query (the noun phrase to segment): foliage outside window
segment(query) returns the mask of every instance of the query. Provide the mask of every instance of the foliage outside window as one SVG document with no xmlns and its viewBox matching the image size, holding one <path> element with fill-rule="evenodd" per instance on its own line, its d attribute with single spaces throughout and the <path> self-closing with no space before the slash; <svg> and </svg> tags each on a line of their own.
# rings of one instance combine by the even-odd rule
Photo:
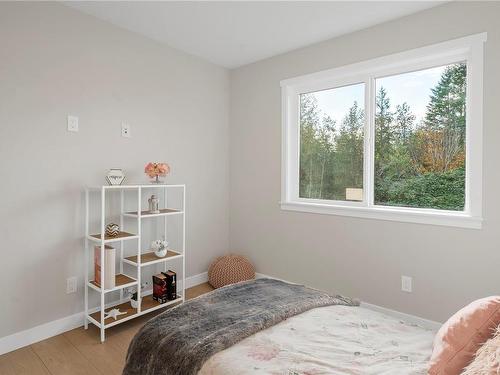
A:
<svg viewBox="0 0 500 375">
<path fill-rule="evenodd" d="M 466 90 L 466 63 L 460 63 L 376 80 L 375 147 L 375 204 L 386 205 L 463 211 L 465 203 L 465 178 Z M 400 91 L 392 92 L 383 85 L 395 79 L 402 80 L 408 84 L 408 90 L 413 91 L 420 87 L 418 93 L 426 103 L 425 110 L 420 116 L 415 114 L 411 105 L 405 99 L 409 91 Z M 438 72 L 436 82 L 429 85 L 424 83 L 433 81 L 434 74 Z M 403 103 L 392 106 L 392 100 L 398 99 Z"/>
<path fill-rule="evenodd" d="M 364 106 L 363 100 L 364 90 L 364 84 L 349 86 L 313 93 L 300 94 L 300 197 L 334 200 L 346 200 L 350 198 L 345 189 L 363 189 L 363 168 Z M 318 103 L 320 99 L 334 113 L 338 113 L 341 118 L 337 120 L 320 109 Z M 337 99 L 343 105 L 336 105 Z M 348 108 L 345 106 L 351 103 Z"/>
</svg>

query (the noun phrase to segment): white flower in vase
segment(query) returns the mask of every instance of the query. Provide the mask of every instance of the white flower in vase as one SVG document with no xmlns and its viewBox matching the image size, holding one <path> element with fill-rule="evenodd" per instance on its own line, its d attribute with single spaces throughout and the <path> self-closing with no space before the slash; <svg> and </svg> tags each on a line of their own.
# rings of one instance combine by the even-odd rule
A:
<svg viewBox="0 0 500 375">
<path fill-rule="evenodd" d="M 152 249 L 153 249 L 156 256 L 162 258 L 166 256 L 167 255 L 167 251 L 168 243 L 166 240 L 156 240 L 152 242 Z"/>
<path fill-rule="evenodd" d="M 135 289 L 131 288 L 133 289 L 126 289 L 127 293 L 127 295 L 130 300 L 131 307 L 136 309 L 138 308 L 142 301 L 142 296 L 139 300 L 138 298 L 138 294 L 136 291 L 134 292 Z M 141 284 L 141 290 L 144 289 Z M 147 283 L 144 284 L 147 285 Z"/>
<path fill-rule="evenodd" d="M 142 298 L 138 301 L 136 298 L 135 300 L 133 299 L 130 300 L 131 307 L 137 309 L 139 306 L 142 300 Z"/>
</svg>

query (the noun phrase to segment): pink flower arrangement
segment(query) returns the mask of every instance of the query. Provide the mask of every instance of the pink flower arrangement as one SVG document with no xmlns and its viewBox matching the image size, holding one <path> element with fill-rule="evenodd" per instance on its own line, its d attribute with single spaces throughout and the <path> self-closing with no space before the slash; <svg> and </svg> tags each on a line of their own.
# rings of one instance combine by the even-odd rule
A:
<svg viewBox="0 0 500 375">
<path fill-rule="evenodd" d="M 144 170 L 147 175 L 151 178 L 156 178 L 156 182 L 160 176 L 163 177 L 170 173 L 170 166 L 166 163 L 151 163 L 151 162 L 146 165 Z"/>
</svg>

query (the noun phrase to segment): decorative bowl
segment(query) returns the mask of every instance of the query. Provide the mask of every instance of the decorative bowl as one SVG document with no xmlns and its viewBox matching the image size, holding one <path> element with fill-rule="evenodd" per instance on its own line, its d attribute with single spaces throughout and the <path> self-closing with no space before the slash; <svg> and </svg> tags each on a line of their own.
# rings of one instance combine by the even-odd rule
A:
<svg viewBox="0 0 500 375">
<path fill-rule="evenodd" d="M 165 246 L 165 248 L 158 250 L 157 250 L 154 252 L 156 256 L 162 258 L 166 256 L 167 254 L 167 249 Z"/>
</svg>

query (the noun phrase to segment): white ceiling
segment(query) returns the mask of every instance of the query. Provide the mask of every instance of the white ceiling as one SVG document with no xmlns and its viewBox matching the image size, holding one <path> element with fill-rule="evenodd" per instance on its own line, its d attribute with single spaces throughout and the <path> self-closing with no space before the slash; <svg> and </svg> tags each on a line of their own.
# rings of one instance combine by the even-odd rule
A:
<svg viewBox="0 0 500 375">
<path fill-rule="evenodd" d="M 220 2 L 193 2 L 161 1 L 157 2 L 141 1 L 134 2 L 120 1 L 81 1 L 64 3 L 69 6 L 124 28 L 141 34 L 224 67 L 234 68 L 324 40 L 417 12 L 441 4 L 441 1 L 374 1 L 302 2 L 285 1 L 275 2 L 242 2 L 238 1 Z"/>
</svg>

